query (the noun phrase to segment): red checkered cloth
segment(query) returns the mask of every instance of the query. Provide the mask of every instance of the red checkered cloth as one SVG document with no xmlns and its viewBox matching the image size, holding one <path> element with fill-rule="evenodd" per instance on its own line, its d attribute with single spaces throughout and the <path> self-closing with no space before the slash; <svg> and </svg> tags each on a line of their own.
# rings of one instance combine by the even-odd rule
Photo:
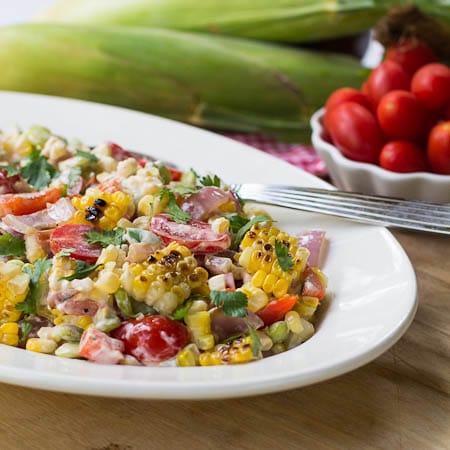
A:
<svg viewBox="0 0 450 450">
<path fill-rule="evenodd" d="M 265 135 L 251 133 L 247 134 L 235 133 L 223 133 L 228 137 L 235 140 L 256 148 L 286 161 L 291 164 L 301 168 L 306 171 L 314 175 L 321 177 L 327 177 L 327 172 L 326 165 L 316 152 L 312 146 L 293 143 L 281 143 Z"/>
</svg>

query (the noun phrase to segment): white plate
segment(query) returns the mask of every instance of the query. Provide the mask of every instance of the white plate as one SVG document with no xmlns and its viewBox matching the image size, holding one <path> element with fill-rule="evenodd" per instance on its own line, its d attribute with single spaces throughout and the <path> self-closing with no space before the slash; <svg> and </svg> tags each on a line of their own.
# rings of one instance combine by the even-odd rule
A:
<svg viewBox="0 0 450 450">
<path fill-rule="evenodd" d="M 395 343 L 411 323 L 416 309 L 416 283 L 413 269 L 403 249 L 386 229 L 358 224 L 323 216 L 274 208 L 270 210 L 281 228 L 293 232 L 313 227 L 326 229 L 330 243 L 324 269 L 329 278 L 329 297 L 315 335 L 304 344 L 287 352 L 247 365 L 185 368 L 164 367 L 102 366 L 79 360 L 71 360 L 29 352 L 19 349 L 0 345 L 0 381 L 37 388 L 74 393 L 119 397 L 163 399 L 196 399 L 234 397 L 266 393 L 294 388 L 318 382 L 345 373 L 371 361 Z M 69 137 L 77 137 L 90 144 L 111 140 L 131 149 L 173 161 L 185 168 L 193 167 L 201 171 L 212 171 L 228 182 L 246 182 L 287 183 L 320 187 L 329 186 L 322 181 L 264 153 L 214 134 L 168 120 L 123 109 L 73 100 L 34 95 L 0 92 L 0 127 L 5 130 L 17 124 L 23 127 L 38 123 L 47 126 L 55 133 Z"/>
</svg>

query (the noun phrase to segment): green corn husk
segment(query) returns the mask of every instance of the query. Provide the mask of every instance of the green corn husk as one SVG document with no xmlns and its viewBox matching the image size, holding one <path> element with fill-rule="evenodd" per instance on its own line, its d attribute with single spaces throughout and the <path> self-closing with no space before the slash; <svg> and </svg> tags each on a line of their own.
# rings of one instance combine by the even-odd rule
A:
<svg viewBox="0 0 450 450">
<path fill-rule="evenodd" d="M 414 3 L 424 12 L 449 24 L 450 4 L 448 0 L 346 0 L 159 0 L 61 0 L 41 15 L 40 20 L 75 22 L 97 24 L 154 27 L 193 31 L 199 31 L 264 40 L 284 42 L 307 42 L 339 37 L 359 33 L 370 29 L 388 11 L 390 7 Z"/>
<path fill-rule="evenodd" d="M 203 127 L 244 131 L 263 131 L 273 135 L 302 139 L 309 135 L 309 118 L 313 111 L 323 105 L 328 95 L 339 86 L 360 86 L 365 73 L 357 61 L 349 57 L 293 49 L 239 39 L 178 32 L 168 30 L 40 24 L 24 24 L 0 29 L 0 89 L 48 94 L 79 98 L 127 107 L 169 117 Z"/>
</svg>

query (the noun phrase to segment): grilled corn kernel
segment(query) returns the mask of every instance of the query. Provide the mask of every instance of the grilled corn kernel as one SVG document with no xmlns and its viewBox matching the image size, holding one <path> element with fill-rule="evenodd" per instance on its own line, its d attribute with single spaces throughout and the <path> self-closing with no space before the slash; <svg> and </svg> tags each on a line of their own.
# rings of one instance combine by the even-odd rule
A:
<svg viewBox="0 0 450 450">
<path fill-rule="evenodd" d="M 130 296 L 139 301 L 143 301 L 161 312 L 170 313 L 180 305 L 193 293 L 207 294 L 209 290 L 207 285 L 208 273 L 204 268 L 197 266 L 197 261 L 192 255 L 189 249 L 173 241 L 166 247 L 153 253 L 145 263 L 126 263 L 123 267 L 121 282 L 122 286 Z"/>
<path fill-rule="evenodd" d="M 294 333 L 300 333 L 303 329 L 299 314 L 295 311 L 290 311 L 286 313 L 285 317 L 285 321 L 290 331 Z"/>
<path fill-rule="evenodd" d="M 185 367 L 196 366 L 199 364 L 199 357 L 200 353 L 198 348 L 195 344 L 191 343 L 182 349 L 176 356 L 177 364 L 179 366 Z"/>
<path fill-rule="evenodd" d="M 72 197 L 72 205 L 84 214 L 84 223 L 89 223 L 104 229 L 111 229 L 115 227 L 120 219 L 125 216 L 132 199 L 129 195 L 121 191 L 111 192 L 103 192 L 96 189 L 92 188 L 87 190 L 86 194 L 81 197 Z M 74 219 L 79 220 L 81 215 L 77 212 Z"/>
<path fill-rule="evenodd" d="M 21 261 L 13 260 L 6 262 L 0 262 L 0 323 L 13 322 L 18 321 L 21 315 L 20 311 L 16 310 L 16 304 L 24 301 L 28 293 L 30 279 L 28 274 L 22 272 L 23 264 Z"/>
<path fill-rule="evenodd" d="M 252 276 L 251 282 L 254 287 L 261 288 L 268 294 L 272 295 L 276 298 L 280 298 L 288 292 L 293 282 L 297 280 L 305 267 L 309 252 L 306 248 L 296 246 L 298 239 L 269 225 L 265 226 L 256 223 L 245 235 L 241 243 L 241 252 L 238 259 L 240 265 L 244 267 Z M 289 256 L 292 258 L 293 268 L 285 271 L 280 267 L 275 250 L 275 242 L 278 241 L 287 247 Z"/>
<path fill-rule="evenodd" d="M 38 338 L 29 338 L 26 343 L 26 350 L 40 353 L 53 354 L 56 349 L 58 345 L 54 340 Z"/>
<path fill-rule="evenodd" d="M 245 336 L 247 337 L 238 338 L 229 343 L 217 345 L 215 350 L 201 353 L 199 357 L 199 362 L 201 366 L 236 364 L 245 363 L 255 359 L 252 350 L 252 340 L 250 336 Z"/>
<path fill-rule="evenodd" d="M 261 309 L 266 306 L 269 301 L 268 295 L 264 291 L 264 290 L 256 287 L 249 283 L 245 283 L 242 287 L 236 290 L 243 292 L 247 296 L 248 302 L 248 308 L 250 311 L 255 312 Z"/>
<path fill-rule="evenodd" d="M 210 314 L 206 311 L 201 311 L 194 313 L 190 313 L 186 315 L 184 320 L 190 331 L 192 335 L 194 341 L 200 350 L 209 350 L 213 348 L 215 343 L 213 335 L 212 336 Z"/>
<path fill-rule="evenodd" d="M 17 322 L 7 322 L 0 325 L 0 343 L 3 344 L 13 346 L 17 346 L 19 342 L 19 327 Z"/>
</svg>

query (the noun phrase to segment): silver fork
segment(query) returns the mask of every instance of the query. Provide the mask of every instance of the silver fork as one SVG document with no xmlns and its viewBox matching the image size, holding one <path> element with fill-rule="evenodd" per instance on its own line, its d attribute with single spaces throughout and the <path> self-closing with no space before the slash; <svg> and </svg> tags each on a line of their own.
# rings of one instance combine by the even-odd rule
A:
<svg viewBox="0 0 450 450">
<path fill-rule="evenodd" d="M 450 203 L 441 203 L 411 200 L 324 189 L 277 185 L 249 184 L 231 185 L 231 187 L 243 200 L 254 201 L 259 203 L 342 217 L 360 222 L 392 227 L 450 235 Z"/>
</svg>

